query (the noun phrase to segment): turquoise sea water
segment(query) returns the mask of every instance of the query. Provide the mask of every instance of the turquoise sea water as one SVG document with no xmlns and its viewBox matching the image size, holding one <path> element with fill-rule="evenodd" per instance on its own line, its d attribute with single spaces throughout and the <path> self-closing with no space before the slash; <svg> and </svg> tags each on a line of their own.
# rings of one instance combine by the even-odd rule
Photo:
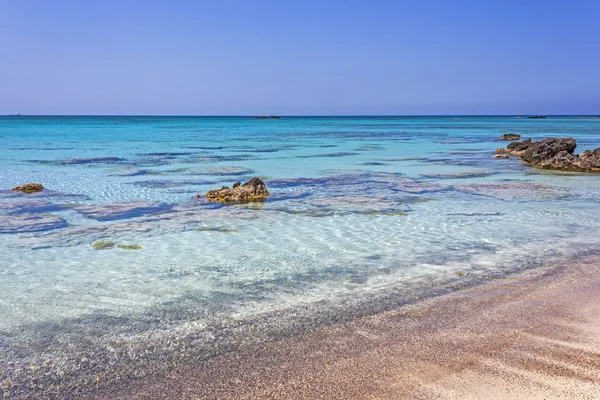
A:
<svg viewBox="0 0 600 400">
<path fill-rule="evenodd" d="M 222 352 L 370 314 L 531 267 L 571 261 L 600 249 L 600 176 L 587 174 L 557 174 L 524 166 L 518 159 L 492 160 L 493 149 L 507 145 L 496 138 L 510 132 L 537 139 L 569 136 L 577 139 L 578 151 L 600 147 L 600 120 L 577 117 L 550 117 L 544 120 L 509 117 L 308 117 L 257 120 L 241 117 L 0 117 L 0 389 L 9 399 L 29 395 L 58 396 L 62 393 L 86 393 L 101 384 L 162 372 L 174 364 L 197 362 Z M 196 198 L 197 194 L 255 176 L 264 179 L 272 195 L 263 203 L 221 206 Z M 42 183 L 47 191 L 27 196 L 7 189 L 30 181 Z M 139 244 L 140 249 L 122 248 Z"/>
</svg>

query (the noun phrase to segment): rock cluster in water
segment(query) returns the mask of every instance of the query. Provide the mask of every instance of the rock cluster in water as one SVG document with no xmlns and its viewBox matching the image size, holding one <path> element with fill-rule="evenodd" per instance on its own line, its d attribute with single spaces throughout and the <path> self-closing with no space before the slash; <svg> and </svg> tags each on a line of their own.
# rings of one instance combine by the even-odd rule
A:
<svg viewBox="0 0 600 400">
<path fill-rule="evenodd" d="M 18 186 L 11 188 L 11 190 L 16 191 L 20 191 L 24 193 L 34 193 L 43 191 L 44 188 L 42 184 L 36 183 L 27 183 L 20 186 Z"/>
<path fill-rule="evenodd" d="M 499 140 L 508 141 L 514 141 L 519 140 L 521 136 L 519 134 L 509 133 L 508 134 L 504 134 L 500 136 Z"/>
<path fill-rule="evenodd" d="M 206 192 L 206 197 L 208 201 L 227 203 L 230 202 L 241 202 L 260 201 L 266 199 L 269 193 L 264 182 L 256 177 L 243 184 L 239 182 L 235 183 L 232 188 L 224 186 L 220 189 L 213 190 Z"/>
<path fill-rule="evenodd" d="M 592 151 L 587 150 L 578 155 L 574 154 L 576 143 L 575 139 L 571 138 L 549 138 L 544 140 L 535 142 L 530 139 L 511 143 L 505 148 L 500 148 L 495 151 L 499 154 L 509 154 L 519 156 L 525 162 L 537 168 L 581 172 L 600 172 L 600 148 Z"/>
</svg>

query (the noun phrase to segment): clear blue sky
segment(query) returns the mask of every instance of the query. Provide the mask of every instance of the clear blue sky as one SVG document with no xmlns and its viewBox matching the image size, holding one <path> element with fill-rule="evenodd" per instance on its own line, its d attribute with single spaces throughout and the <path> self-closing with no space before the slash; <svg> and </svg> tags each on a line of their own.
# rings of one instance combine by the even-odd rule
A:
<svg viewBox="0 0 600 400">
<path fill-rule="evenodd" d="M 460 1 L 411 1 L 213 0 L 209 1 L 43 0 L 0 0 L 0 114 L 177 114 L 181 115 L 328 114 L 600 114 L 600 0 L 546 1 Z"/>
</svg>

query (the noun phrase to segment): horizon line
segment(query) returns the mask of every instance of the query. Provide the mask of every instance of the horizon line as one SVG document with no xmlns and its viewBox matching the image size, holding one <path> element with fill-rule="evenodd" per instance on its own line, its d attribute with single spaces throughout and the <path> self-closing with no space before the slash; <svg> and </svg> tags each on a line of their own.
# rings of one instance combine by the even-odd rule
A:
<svg viewBox="0 0 600 400">
<path fill-rule="evenodd" d="M 274 117 L 285 118 L 308 117 L 529 117 L 533 116 L 556 117 L 600 117 L 600 114 L 291 114 L 287 115 L 269 114 L 0 114 L 0 117 L 217 117 Z"/>
</svg>

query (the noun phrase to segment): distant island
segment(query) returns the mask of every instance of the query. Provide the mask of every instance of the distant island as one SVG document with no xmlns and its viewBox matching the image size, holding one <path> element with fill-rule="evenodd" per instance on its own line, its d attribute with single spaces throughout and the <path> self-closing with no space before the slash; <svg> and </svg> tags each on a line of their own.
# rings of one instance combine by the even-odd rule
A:
<svg viewBox="0 0 600 400">
<path fill-rule="evenodd" d="M 270 116 L 255 116 L 251 118 L 253 119 L 278 119 L 281 117 L 279 116 L 272 115 Z"/>
</svg>

